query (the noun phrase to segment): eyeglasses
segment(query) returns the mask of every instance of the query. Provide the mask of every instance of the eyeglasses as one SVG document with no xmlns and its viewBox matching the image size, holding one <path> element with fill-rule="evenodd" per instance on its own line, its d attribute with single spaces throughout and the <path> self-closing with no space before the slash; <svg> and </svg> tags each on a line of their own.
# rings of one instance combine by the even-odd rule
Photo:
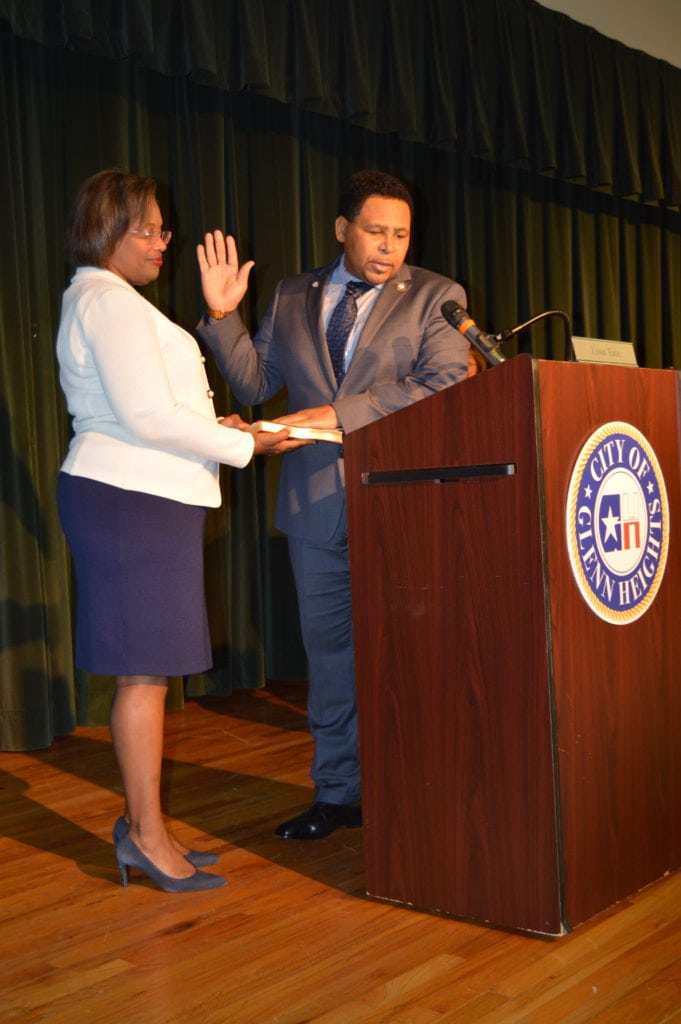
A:
<svg viewBox="0 0 681 1024">
<path fill-rule="evenodd" d="M 172 237 L 172 230 L 165 230 L 160 232 L 156 232 L 148 230 L 134 229 L 129 229 L 127 233 L 139 236 L 141 238 L 146 241 L 154 241 L 160 239 L 164 244 L 168 244 Z"/>
</svg>

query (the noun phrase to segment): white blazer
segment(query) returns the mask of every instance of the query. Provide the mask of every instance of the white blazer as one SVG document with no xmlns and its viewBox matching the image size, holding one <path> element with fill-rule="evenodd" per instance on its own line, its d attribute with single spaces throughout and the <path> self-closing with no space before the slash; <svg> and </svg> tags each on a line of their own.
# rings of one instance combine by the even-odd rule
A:
<svg viewBox="0 0 681 1024">
<path fill-rule="evenodd" d="M 221 503 L 217 463 L 243 467 L 250 461 L 255 446 L 252 435 L 218 424 L 201 352 L 194 338 L 167 318 L 118 275 L 100 268 L 80 267 L 64 295 L 57 344 L 60 378 L 75 432 L 61 470 L 122 488 L 158 495 L 186 503 L 214 507 Z"/>
</svg>

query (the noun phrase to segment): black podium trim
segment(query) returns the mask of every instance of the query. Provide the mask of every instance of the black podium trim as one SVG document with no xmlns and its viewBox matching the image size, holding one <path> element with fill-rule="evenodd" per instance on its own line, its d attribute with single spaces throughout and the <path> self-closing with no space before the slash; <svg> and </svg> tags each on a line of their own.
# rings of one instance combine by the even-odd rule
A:
<svg viewBox="0 0 681 1024">
<path fill-rule="evenodd" d="M 442 483 L 474 478 L 487 477 L 512 476 L 516 473 L 516 465 L 512 463 L 503 463 L 445 467 L 439 467 L 391 471 L 365 472 L 361 473 L 361 484 L 370 485 L 424 481 Z"/>
</svg>

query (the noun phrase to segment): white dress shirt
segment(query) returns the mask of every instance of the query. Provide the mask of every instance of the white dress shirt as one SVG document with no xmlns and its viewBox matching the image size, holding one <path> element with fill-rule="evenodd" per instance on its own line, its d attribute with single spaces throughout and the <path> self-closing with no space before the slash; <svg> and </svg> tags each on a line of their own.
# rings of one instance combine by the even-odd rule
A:
<svg viewBox="0 0 681 1024">
<path fill-rule="evenodd" d="M 371 287 L 362 295 L 357 298 L 357 316 L 347 340 L 344 356 L 344 373 L 348 368 L 358 343 L 363 328 L 383 286 L 379 284 Z M 332 314 L 343 293 L 348 282 L 358 280 L 349 273 L 345 266 L 344 255 L 332 272 L 325 291 L 323 310 L 324 324 L 326 332 Z"/>
</svg>

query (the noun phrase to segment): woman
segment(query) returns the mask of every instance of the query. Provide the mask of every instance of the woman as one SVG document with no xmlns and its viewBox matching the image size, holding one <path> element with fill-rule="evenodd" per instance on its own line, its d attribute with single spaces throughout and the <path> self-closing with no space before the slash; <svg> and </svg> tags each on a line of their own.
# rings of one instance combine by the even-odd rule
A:
<svg viewBox="0 0 681 1024">
<path fill-rule="evenodd" d="M 220 505 L 218 462 L 243 468 L 255 454 L 273 452 L 287 433 L 251 435 L 237 416 L 217 421 L 199 347 L 191 336 L 169 320 L 135 290 L 157 279 L 172 232 L 163 229 L 154 180 L 109 169 L 86 180 L 75 201 L 67 229 L 67 254 L 76 273 L 64 295 L 57 345 L 61 381 L 75 432 L 59 476 L 58 503 L 62 525 L 74 558 L 78 588 L 76 663 L 83 670 L 117 677 L 109 725 L 126 797 L 126 815 L 115 823 L 114 844 L 124 886 L 129 866 L 140 869 L 165 891 L 185 893 L 224 885 L 223 877 L 195 869 L 218 858 L 184 849 L 166 830 L 161 811 L 160 794 L 164 707 L 169 677 L 201 672 L 212 665 L 203 582 L 203 529 L 206 508 Z"/>
</svg>

